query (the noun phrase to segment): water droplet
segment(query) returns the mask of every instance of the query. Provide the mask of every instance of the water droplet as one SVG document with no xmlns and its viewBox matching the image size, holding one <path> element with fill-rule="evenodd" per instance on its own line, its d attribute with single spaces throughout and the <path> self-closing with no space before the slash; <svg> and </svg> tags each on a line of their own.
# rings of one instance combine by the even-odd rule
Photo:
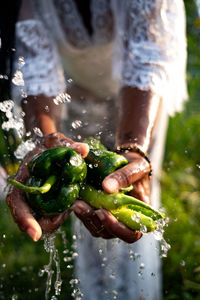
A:
<svg viewBox="0 0 200 300">
<path fill-rule="evenodd" d="M 68 102 L 68 104 L 71 100 L 71 96 L 69 94 L 65 93 L 61 93 L 57 96 L 53 100 L 56 105 L 62 104 Z"/>
<path fill-rule="evenodd" d="M 185 266 L 185 261 L 183 259 L 180 263 L 181 266 Z"/>
<path fill-rule="evenodd" d="M 113 299 L 117 299 L 118 295 L 118 292 L 116 290 L 112 290 L 113 298 Z"/>
<path fill-rule="evenodd" d="M 140 225 L 140 230 L 142 233 L 146 233 L 147 231 L 147 227 L 144 225 Z"/>
<path fill-rule="evenodd" d="M 71 124 L 74 129 L 76 129 L 82 126 L 82 121 L 80 120 L 76 120 L 71 123 L 73 124 Z"/>
<path fill-rule="evenodd" d="M 144 273 L 140 270 L 138 273 L 138 275 L 140 278 L 143 274 Z"/>
<path fill-rule="evenodd" d="M 34 126 L 33 131 L 37 136 L 42 137 L 43 137 L 43 134 L 41 130 L 39 129 L 41 128 L 35 127 Z"/>
<path fill-rule="evenodd" d="M 28 153 L 28 152 L 32 151 L 35 147 L 35 143 L 31 140 L 33 139 L 28 139 L 30 140 L 22 141 L 21 143 L 18 147 L 14 153 L 15 157 L 18 159 L 23 159 Z"/>
<path fill-rule="evenodd" d="M 145 265 L 146 264 L 142 263 L 140 265 L 140 269 L 144 269 Z"/>
<path fill-rule="evenodd" d="M 12 81 L 15 85 L 20 86 L 24 86 L 23 74 L 22 73 L 20 70 L 18 70 L 14 73 Z"/>
<path fill-rule="evenodd" d="M 140 223 L 141 219 L 137 213 L 133 213 L 135 214 L 131 215 L 132 220 L 136 222 L 136 223 Z"/>
<path fill-rule="evenodd" d="M 78 253 L 76 252 L 75 251 L 72 255 L 72 258 L 78 257 Z"/>
<path fill-rule="evenodd" d="M 27 96 L 28 96 L 26 92 L 22 91 L 21 94 L 22 98 L 27 98 Z"/>
<path fill-rule="evenodd" d="M 20 56 L 18 59 L 18 64 L 19 68 L 23 67 L 25 65 L 25 61 L 23 56 Z"/>
</svg>

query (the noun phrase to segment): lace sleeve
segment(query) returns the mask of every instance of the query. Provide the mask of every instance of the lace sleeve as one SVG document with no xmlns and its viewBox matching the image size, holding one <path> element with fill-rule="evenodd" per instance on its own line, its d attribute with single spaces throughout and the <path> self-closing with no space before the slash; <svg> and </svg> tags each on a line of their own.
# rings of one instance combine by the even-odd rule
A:
<svg viewBox="0 0 200 300">
<path fill-rule="evenodd" d="M 65 84 L 63 72 L 56 47 L 50 37 L 43 25 L 43 23 L 38 20 L 32 19 L 20 21 L 16 24 L 16 51 L 14 64 L 14 68 L 12 94 L 15 101 L 20 101 L 23 95 L 33 95 L 44 94 L 47 96 L 55 96 L 65 91 Z"/>
<path fill-rule="evenodd" d="M 184 8 L 182 0 L 177 0 L 173 1 L 169 0 L 153 0 L 139 1 L 125 0 L 126 21 L 124 19 L 125 31 L 124 62 L 122 68 L 122 86 L 134 86 L 144 90 L 150 89 L 161 96 L 168 111 L 171 115 L 176 111 L 181 109 L 184 101 L 187 97 L 187 93 L 185 76 L 186 60 L 185 16 Z"/>
</svg>

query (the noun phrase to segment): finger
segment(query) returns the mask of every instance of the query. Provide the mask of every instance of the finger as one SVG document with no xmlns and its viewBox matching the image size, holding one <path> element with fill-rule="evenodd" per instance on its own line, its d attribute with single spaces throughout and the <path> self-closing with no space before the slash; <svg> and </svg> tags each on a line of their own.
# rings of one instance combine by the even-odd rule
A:
<svg viewBox="0 0 200 300">
<path fill-rule="evenodd" d="M 134 188 L 130 193 L 130 195 L 137 198 L 146 203 L 150 205 L 151 204 L 150 193 L 150 185 L 149 176 L 145 177 L 147 178 L 144 178 L 140 181 L 134 183 Z"/>
<path fill-rule="evenodd" d="M 114 236 L 107 231 L 102 225 L 102 223 L 96 214 L 96 211 L 90 206 L 84 202 L 82 201 L 77 200 L 74 204 L 72 208 L 78 218 L 82 221 L 85 226 L 94 237 L 101 237 L 107 239 L 113 238 Z"/>
<path fill-rule="evenodd" d="M 34 241 L 38 241 L 42 235 L 42 231 L 40 226 L 36 220 L 31 213 L 31 212 L 29 207 L 23 199 L 23 195 L 22 195 L 21 191 L 17 190 L 18 189 L 13 188 L 11 193 L 8 194 L 6 199 L 7 203 L 8 206 L 10 210 L 14 220 L 17 224 L 20 229 L 28 234 L 33 240 Z"/>
<path fill-rule="evenodd" d="M 82 143 L 76 142 L 78 143 L 74 143 L 69 147 L 72 149 L 79 153 L 80 153 L 83 158 L 87 157 L 87 156 L 89 152 L 89 148 L 88 144 L 84 143 Z"/>
<path fill-rule="evenodd" d="M 81 154 L 84 159 L 87 155 L 89 151 L 89 146 L 85 143 L 76 142 L 71 139 L 68 138 L 64 135 L 62 133 L 56 132 L 45 137 L 44 140 L 44 145 L 48 148 L 54 147 L 57 146 L 69 147 L 74 150 Z"/>
<path fill-rule="evenodd" d="M 138 231 L 134 231 L 130 229 L 120 222 L 110 213 L 106 210 L 105 209 L 101 209 L 97 211 L 96 212 L 103 225 L 111 235 L 113 235 L 128 243 L 132 243 L 135 242 L 142 237 L 142 233 Z"/>
<path fill-rule="evenodd" d="M 107 192 L 110 193 L 114 193 L 118 191 L 119 189 L 127 187 L 137 181 L 144 177 L 144 175 L 148 174 L 150 171 L 150 167 L 148 163 L 145 159 L 139 159 L 135 161 L 120 169 L 109 175 L 103 180 L 102 185 L 103 189 Z"/>
<path fill-rule="evenodd" d="M 69 215 L 71 211 L 70 209 L 65 212 L 61 214 L 53 216 L 52 218 L 43 217 L 38 220 L 38 222 L 40 225 L 43 231 L 43 232 L 47 233 L 51 233 L 55 231 L 62 225 L 65 220 Z"/>
</svg>

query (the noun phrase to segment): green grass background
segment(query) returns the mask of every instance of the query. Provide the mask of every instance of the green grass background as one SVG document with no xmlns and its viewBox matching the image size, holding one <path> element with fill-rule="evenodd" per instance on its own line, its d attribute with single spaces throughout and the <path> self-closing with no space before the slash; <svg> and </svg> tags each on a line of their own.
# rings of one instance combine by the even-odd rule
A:
<svg viewBox="0 0 200 300">
<path fill-rule="evenodd" d="M 164 300 L 179 299 L 189 300 L 196 299 L 200 299 L 200 149 L 200 29 L 198 26 L 196 6 L 192 0 L 185 1 L 187 13 L 188 62 L 187 73 L 187 77 L 189 93 L 189 100 L 186 104 L 183 112 L 177 114 L 170 120 L 167 138 L 166 149 L 161 179 L 162 185 L 162 203 L 166 210 L 170 220 L 165 232 L 165 238 L 171 246 L 167 258 L 163 258 L 163 288 Z M 0 205 L 0 299 L 44 299 L 45 287 L 45 277 L 39 277 L 38 273 L 41 268 L 48 263 L 49 258 L 49 254 L 45 252 L 42 240 L 37 243 L 33 243 L 28 236 L 18 230 L 17 226 L 13 222 L 5 203 L 1 202 Z M 62 276 L 63 282 L 61 296 L 57 299 L 71 299 L 72 288 L 70 286 L 69 282 L 73 275 L 73 269 L 69 268 L 74 262 L 64 262 L 63 258 L 67 255 L 62 252 L 65 250 L 60 234 L 56 239 L 56 246 L 60 254 Z M 67 245 L 70 250 L 71 240 L 69 231 L 70 225 L 70 220 L 62 226 L 63 231 L 67 231 Z"/>
</svg>

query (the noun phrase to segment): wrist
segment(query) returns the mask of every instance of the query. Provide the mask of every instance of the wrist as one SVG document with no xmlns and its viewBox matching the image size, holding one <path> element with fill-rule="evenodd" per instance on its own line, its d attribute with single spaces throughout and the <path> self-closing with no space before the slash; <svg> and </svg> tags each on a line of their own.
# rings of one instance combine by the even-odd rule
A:
<svg viewBox="0 0 200 300">
<path fill-rule="evenodd" d="M 39 134 L 46 136 L 55 132 L 57 132 L 60 124 L 61 106 L 63 105 L 56 105 L 54 102 L 54 97 L 47 97 L 43 95 L 40 95 L 36 96 L 29 96 L 25 99 L 23 99 L 22 104 L 21 102 L 22 108 L 25 114 L 24 119 L 26 130 L 31 132 L 32 136 L 37 136 L 37 129 L 39 128 L 40 131 Z"/>
<path fill-rule="evenodd" d="M 121 90 L 120 97 L 119 120 L 118 124 L 116 145 L 123 145 L 136 144 L 142 151 L 146 153 L 148 149 L 151 142 L 152 132 L 156 121 L 160 103 L 160 96 L 156 95 L 150 91 L 143 91 L 133 87 L 125 87 Z"/>
</svg>

